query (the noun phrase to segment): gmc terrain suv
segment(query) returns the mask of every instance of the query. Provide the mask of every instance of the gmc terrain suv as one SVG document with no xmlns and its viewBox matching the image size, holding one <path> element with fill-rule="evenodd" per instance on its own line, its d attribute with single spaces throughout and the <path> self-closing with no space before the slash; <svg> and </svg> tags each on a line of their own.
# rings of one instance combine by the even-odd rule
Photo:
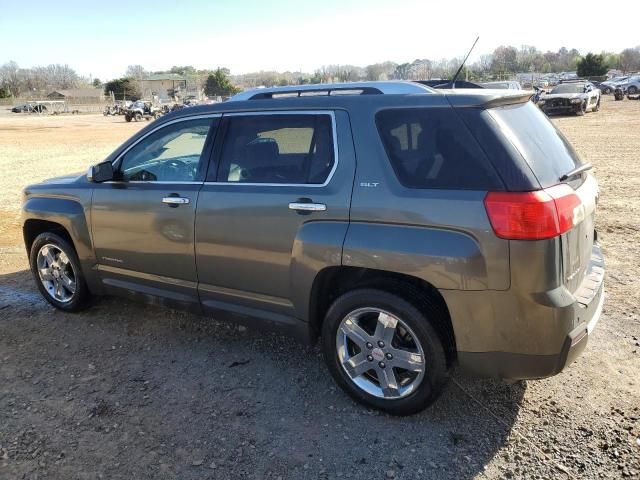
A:
<svg viewBox="0 0 640 480">
<path fill-rule="evenodd" d="M 598 185 L 567 141 L 521 90 L 435 90 L 413 82 L 373 82 L 260 89 L 241 93 L 225 103 L 188 108 L 162 117 L 132 137 L 86 175 L 58 178 L 24 189 L 24 238 L 36 284 L 46 300 L 61 310 L 75 311 L 87 305 L 90 295 L 120 295 L 276 330 L 314 342 L 319 336 L 329 370 L 341 387 L 357 400 L 398 415 L 419 411 L 436 398 L 447 378 L 448 368 L 456 363 L 482 375 L 516 379 L 539 378 L 557 374 L 582 352 L 602 310 L 604 265 L 594 230 Z"/>
</svg>

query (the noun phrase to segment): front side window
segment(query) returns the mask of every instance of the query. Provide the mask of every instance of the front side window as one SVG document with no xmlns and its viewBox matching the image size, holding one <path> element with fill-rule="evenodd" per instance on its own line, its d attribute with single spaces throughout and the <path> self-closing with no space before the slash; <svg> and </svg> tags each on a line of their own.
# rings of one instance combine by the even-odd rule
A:
<svg viewBox="0 0 640 480">
<path fill-rule="evenodd" d="M 266 115 L 252 115 L 230 116 L 222 149 L 218 178 L 219 182 L 294 184 L 323 184 L 327 179 L 335 163 L 333 138 L 332 117 L 328 114 L 268 114 Z"/>
<path fill-rule="evenodd" d="M 178 122 L 162 128 L 143 139 L 126 153 L 122 159 L 119 170 L 120 179 L 124 181 L 157 181 L 170 182 L 197 181 L 202 155 L 207 136 L 213 120 L 209 117 Z"/>
<path fill-rule="evenodd" d="M 376 115 L 376 124 L 388 157 L 400 183 L 409 188 L 430 189 L 489 190 L 499 187 L 501 183 L 495 171 L 477 142 L 457 115 L 451 108 L 404 108 L 383 110 Z"/>
</svg>

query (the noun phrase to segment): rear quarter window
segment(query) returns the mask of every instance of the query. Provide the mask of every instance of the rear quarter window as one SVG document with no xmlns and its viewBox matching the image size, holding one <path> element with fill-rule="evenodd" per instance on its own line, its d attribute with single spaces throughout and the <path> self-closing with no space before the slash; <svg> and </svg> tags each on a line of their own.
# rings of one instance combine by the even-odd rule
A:
<svg viewBox="0 0 640 480">
<path fill-rule="evenodd" d="M 376 125 L 389 160 L 400 183 L 405 187 L 420 189 L 502 190 L 503 186 L 498 175 L 475 139 L 453 109 L 441 108 L 409 108 L 387 109 L 376 113 Z"/>
</svg>

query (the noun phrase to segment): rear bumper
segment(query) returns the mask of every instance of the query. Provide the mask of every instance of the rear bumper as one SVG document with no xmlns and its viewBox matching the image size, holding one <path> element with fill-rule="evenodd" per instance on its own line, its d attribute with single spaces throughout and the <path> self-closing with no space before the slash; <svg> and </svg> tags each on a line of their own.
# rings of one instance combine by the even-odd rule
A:
<svg viewBox="0 0 640 480">
<path fill-rule="evenodd" d="M 534 302 L 519 305 L 518 316 L 509 320 L 502 316 L 501 321 L 509 323 L 507 328 L 493 332 L 495 336 L 501 337 L 498 341 L 503 348 L 489 351 L 471 351 L 464 349 L 458 351 L 458 361 L 461 366 L 470 372 L 483 376 L 516 379 L 528 379 L 550 377 L 560 372 L 571 363 L 583 352 L 594 329 L 601 316 L 605 297 L 604 286 L 604 261 L 598 246 L 594 245 L 589 269 L 580 287 L 573 295 L 574 300 L 568 305 L 561 307 L 552 307 Z M 505 299 L 497 297 L 491 303 L 505 302 L 505 312 L 510 310 Z M 477 331 L 479 337 L 486 333 Z M 494 325 L 498 326 L 498 322 L 494 321 Z M 499 310 L 494 306 L 494 312 Z M 468 343 L 473 344 L 473 338 Z"/>
<path fill-rule="evenodd" d="M 604 285 L 602 284 L 596 301 L 597 305 L 589 322 L 582 323 L 567 334 L 564 340 L 561 351 L 556 354 L 546 355 L 524 354 L 508 352 L 458 352 L 458 362 L 462 367 L 471 372 L 481 376 L 495 377 L 513 379 L 532 379 L 549 377 L 559 373 L 576 359 L 584 350 L 588 342 L 589 337 L 600 317 L 605 298 Z"/>
</svg>

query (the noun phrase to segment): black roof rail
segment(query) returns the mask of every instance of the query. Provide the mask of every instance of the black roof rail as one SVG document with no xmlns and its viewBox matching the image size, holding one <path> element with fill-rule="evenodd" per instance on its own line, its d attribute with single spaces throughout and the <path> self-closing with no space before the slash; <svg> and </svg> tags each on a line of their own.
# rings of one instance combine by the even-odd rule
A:
<svg viewBox="0 0 640 480">
<path fill-rule="evenodd" d="M 268 91 L 257 93 L 250 97 L 249 100 L 253 100 L 279 98 L 291 97 L 312 96 L 331 95 L 335 92 L 339 94 L 369 95 L 372 94 L 384 94 L 380 89 L 373 87 L 338 87 L 336 88 L 301 89 L 299 90 L 277 91 Z"/>
</svg>

